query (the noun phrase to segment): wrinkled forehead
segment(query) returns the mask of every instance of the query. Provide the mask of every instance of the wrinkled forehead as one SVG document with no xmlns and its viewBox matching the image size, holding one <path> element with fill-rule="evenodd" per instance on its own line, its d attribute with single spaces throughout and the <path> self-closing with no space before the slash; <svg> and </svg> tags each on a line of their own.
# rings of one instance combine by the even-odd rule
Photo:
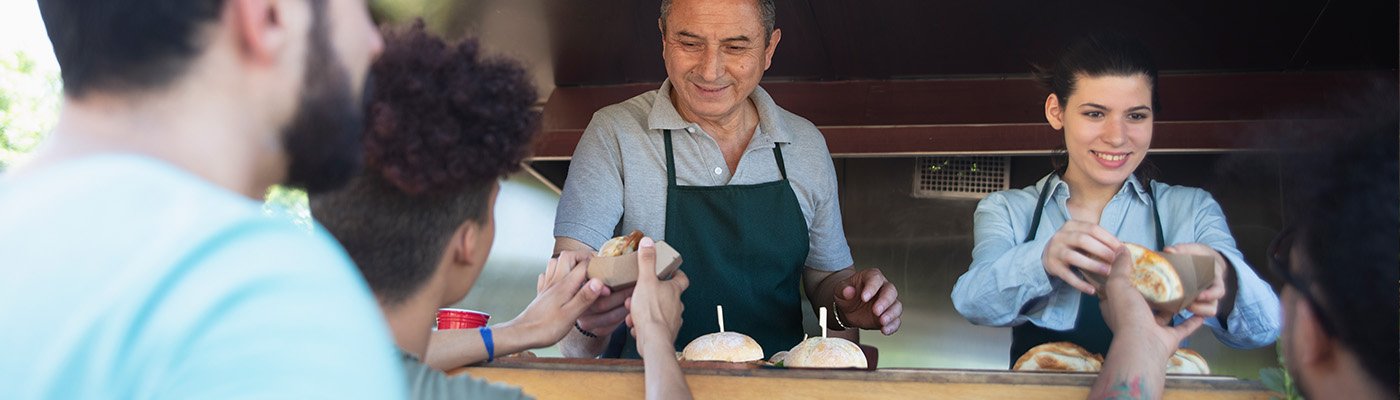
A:
<svg viewBox="0 0 1400 400">
<path fill-rule="evenodd" d="M 721 40 L 743 36 L 751 39 L 760 40 L 765 34 L 760 10 L 755 0 L 719 0 L 715 1 L 699 0 L 677 0 L 672 4 L 669 14 L 664 22 L 668 37 L 680 34 L 708 39 Z"/>
</svg>

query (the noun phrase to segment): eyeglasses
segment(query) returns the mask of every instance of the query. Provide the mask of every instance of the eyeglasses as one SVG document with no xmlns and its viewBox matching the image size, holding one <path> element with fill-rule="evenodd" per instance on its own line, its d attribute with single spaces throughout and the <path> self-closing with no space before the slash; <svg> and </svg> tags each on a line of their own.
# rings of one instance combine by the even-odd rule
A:
<svg viewBox="0 0 1400 400">
<path fill-rule="evenodd" d="M 1269 264 L 1273 274 L 1282 278 L 1286 284 L 1294 287 L 1312 309 L 1326 333 L 1330 335 L 1336 334 L 1324 309 L 1311 292 L 1311 285 L 1291 272 L 1292 261 L 1290 256 L 1297 230 L 1291 226 L 1286 228 L 1275 237 L 1268 248 Z"/>
</svg>

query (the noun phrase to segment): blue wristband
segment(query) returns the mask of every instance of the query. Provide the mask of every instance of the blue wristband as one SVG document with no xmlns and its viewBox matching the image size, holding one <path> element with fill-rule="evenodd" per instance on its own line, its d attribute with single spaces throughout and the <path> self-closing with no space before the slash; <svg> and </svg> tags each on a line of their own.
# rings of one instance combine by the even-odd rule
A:
<svg viewBox="0 0 1400 400">
<path fill-rule="evenodd" d="M 479 329 L 479 331 L 482 337 L 484 346 L 485 346 L 487 352 L 488 358 L 487 362 L 493 362 L 495 349 L 491 328 L 489 327 L 483 327 Z"/>
</svg>

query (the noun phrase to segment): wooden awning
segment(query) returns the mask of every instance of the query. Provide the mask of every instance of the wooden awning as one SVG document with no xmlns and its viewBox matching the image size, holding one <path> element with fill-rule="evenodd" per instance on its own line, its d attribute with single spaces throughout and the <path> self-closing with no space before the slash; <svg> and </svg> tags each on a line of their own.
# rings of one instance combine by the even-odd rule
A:
<svg viewBox="0 0 1400 400">
<path fill-rule="evenodd" d="M 1043 105 L 1047 93 L 1027 77 L 997 79 L 896 80 L 821 82 L 773 82 L 763 84 L 779 105 L 814 122 L 826 137 L 834 156 L 886 156 L 942 154 L 1044 154 L 1061 145 L 1062 138 L 1044 122 Z M 1161 109 L 1157 114 L 1153 146 L 1155 152 L 1205 152 L 1264 148 L 1270 145 L 1269 137 L 1290 130 L 1317 128 L 1347 117 L 1350 99 L 1397 85 L 1394 71 L 1350 71 L 1346 72 L 1189 74 L 1163 76 L 1160 83 Z M 557 88 L 544 106 L 544 137 L 536 150 L 536 159 L 567 159 L 596 110 L 658 87 L 658 83 L 619 85 Z"/>
</svg>

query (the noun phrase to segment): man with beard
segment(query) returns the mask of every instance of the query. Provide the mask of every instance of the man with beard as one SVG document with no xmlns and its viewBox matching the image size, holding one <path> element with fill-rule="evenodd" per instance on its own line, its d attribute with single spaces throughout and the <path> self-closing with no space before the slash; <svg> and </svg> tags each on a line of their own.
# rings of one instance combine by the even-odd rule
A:
<svg viewBox="0 0 1400 400">
<path fill-rule="evenodd" d="M 1286 226 L 1269 247 L 1268 256 L 1271 272 L 1282 284 L 1283 331 L 1279 341 L 1286 367 L 1302 395 L 1309 399 L 1396 399 L 1400 380 L 1397 354 L 1400 350 L 1396 327 L 1400 324 L 1400 271 L 1395 267 L 1400 247 L 1400 162 L 1397 158 L 1397 122 L 1391 120 L 1363 133 L 1318 135 L 1306 144 L 1312 152 L 1287 156 L 1285 198 L 1290 204 Z M 1101 373 L 1095 383 L 1089 398 L 1114 398 L 1149 399 L 1162 397 L 1167 360 L 1184 338 L 1201 325 L 1199 317 L 1172 328 L 1156 325 L 1145 301 L 1130 285 L 1126 268 L 1115 268 L 1104 288 L 1103 314 L 1115 335 Z M 1371 115 L 1396 112 L 1391 108 Z M 1318 145 L 1331 150 L 1317 152 Z M 1320 145 L 1316 138 L 1327 138 Z"/>
<path fill-rule="evenodd" d="M 354 1 L 148 0 L 115 3 L 97 0 L 39 0 L 39 6 L 62 71 L 65 96 L 60 122 L 35 157 L 0 179 L 0 325 L 6 330 L 0 353 L 0 398 L 191 398 L 258 397 L 319 398 L 402 398 L 405 391 L 387 330 L 368 291 L 343 252 L 324 231 L 302 232 L 289 223 L 263 217 L 259 200 L 271 184 L 283 183 L 315 192 L 340 187 L 360 164 L 358 97 L 368 66 L 383 45 L 363 3 Z"/>
</svg>

